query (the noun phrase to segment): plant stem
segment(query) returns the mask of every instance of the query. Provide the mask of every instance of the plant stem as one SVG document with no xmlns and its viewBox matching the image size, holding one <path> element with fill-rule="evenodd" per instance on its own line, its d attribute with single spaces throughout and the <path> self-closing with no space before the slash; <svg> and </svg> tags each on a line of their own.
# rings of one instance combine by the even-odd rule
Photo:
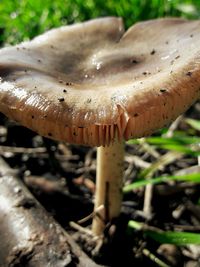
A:
<svg viewBox="0 0 200 267">
<path fill-rule="evenodd" d="M 92 227 L 93 233 L 98 236 L 103 234 L 106 224 L 114 218 L 118 217 L 120 213 L 121 208 L 122 196 L 123 172 L 124 166 L 123 162 L 124 160 L 124 145 L 123 141 L 114 141 L 112 144 L 106 147 L 101 147 L 97 148 L 97 166 L 96 189 L 95 210 L 102 205 L 104 208 L 94 216 Z"/>
</svg>

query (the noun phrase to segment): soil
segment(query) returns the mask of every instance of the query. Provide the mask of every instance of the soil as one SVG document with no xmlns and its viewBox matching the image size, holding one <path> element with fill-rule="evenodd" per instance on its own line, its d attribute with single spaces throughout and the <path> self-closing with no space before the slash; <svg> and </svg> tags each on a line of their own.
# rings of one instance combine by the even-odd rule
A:
<svg viewBox="0 0 200 267">
<path fill-rule="evenodd" d="M 163 183 L 158 185 L 154 185 L 151 189 L 153 193 L 152 200 L 149 204 L 151 212 L 149 217 L 144 213 L 143 208 L 145 192 L 145 188 L 135 190 L 128 194 L 124 195 L 121 217 L 110 223 L 105 230 L 105 236 L 103 243 L 95 239 L 88 233 L 91 225 L 91 217 L 83 222 L 77 231 L 77 222 L 92 213 L 95 188 L 95 180 L 96 152 L 94 148 L 61 143 L 44 138 L 6 118 L 0 113 L 0 151 L 1 155 L 11 168 L 16 169 L 23 182 L 45 208 L 77 242 L 86 253 L 98 263 L 107 266 L 162 266 L 155 262 L 157 257 L 169 266 L 183 266 L 187 267 L 200 266 L 200 247 L 196 245 L 180 247 L 168 244 L 160 244 L 148 237 L 141 231 L 131 230 L 127 226 L 130 219 L 145 223 L 146 227 L 154 227 L 164 230 L 176 230 L 200 233 L 200 208 L 198 204 L 200 193 L 200 185 L 183 182 Z M 143 167 L 135 161 L 133 156 L 139 157 L 143 162 L 152 163 L 157 159 L 147 150 L 141 149 L 141 145 L 134 145 L 126 144 L 125 171 L 124 183 L 127 184 L 135 180 Z M 159 176 L 165 174 L 169 175 L 181 170 L 187 170 L 191 167 L 198 168 L 198 159 L 191 156 L 185 155 L 155 172 L 154 176 Z M 200 136 L 200 132 L 190 129 L 185 122 L 184 117 L 199 119 L 200 104 L 198 101 L 183 117 L 177 125 L 176 129 Z M 163 156 L 167 151 L 159 149 L 155 151 Z M 147 252 L 151 253 L 156 257 L 152 259 Z"/>
</svg>

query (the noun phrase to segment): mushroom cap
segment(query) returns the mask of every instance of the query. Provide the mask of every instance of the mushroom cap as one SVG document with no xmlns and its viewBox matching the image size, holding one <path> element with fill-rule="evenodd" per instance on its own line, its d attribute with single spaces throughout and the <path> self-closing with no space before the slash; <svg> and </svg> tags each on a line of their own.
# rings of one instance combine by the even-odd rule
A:
<svg viewBox="0 0 200 267">
<path fill-rule="evenodd" d="M 182 113 L 200 97 L 200 21 L 191 21 L 175 18 L 160 19 L 137 23 L 125 32 L 121 18 L 108 17 L 68 26 L 64 26 L 47 32 L 30 41 L 11 47 L 7 47 L 0 50 L 0 111 L 25 126 L 44 136 L 73 143 L 98 146 L 103 145 L 109 145 L 115 138 L 127 140 L 131 138 L 146 136 L 169 123 Z"/>
</svg>

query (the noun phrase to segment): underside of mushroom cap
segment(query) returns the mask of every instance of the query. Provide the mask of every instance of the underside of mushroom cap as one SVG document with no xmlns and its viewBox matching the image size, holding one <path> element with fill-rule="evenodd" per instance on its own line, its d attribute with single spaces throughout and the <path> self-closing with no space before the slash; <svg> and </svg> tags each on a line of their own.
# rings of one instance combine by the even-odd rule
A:
<svg viewBox="0 0 200 267">
<path fill-rule="evenodd" d="M 73 143 L 98 146 L 103 145 L 109 145 L 115 138 L 126 139 L 145 136 L 168 124 L 187 109 L 200 95 L 200 21 L 189 21 L 181 19 L 161 19 L 137 23 L 124 33 L 123 24 L 120 18 L 109 17 L 89 21 L 52 30 L 28 42 L 25 42 L 13 47 L 4 48 L 0 50 L 0 111 L 25 126 L 44 136 Z"/>
</svg>

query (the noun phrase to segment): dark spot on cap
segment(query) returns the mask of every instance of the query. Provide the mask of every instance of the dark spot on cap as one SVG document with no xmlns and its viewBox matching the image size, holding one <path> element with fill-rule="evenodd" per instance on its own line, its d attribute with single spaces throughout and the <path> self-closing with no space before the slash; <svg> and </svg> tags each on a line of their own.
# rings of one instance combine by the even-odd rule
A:
<svg viewBox="0 0 200 267">
<path fill-rule="evenodd" d="M 88 98 L 86 102 L 89 103 L 91 103 L 92 99 L 90 98 Z"/>
<path fill-rule="evenodd" d="M 136 64 L 140 63 L 139 62 L 138 60 L 134 59 L 133 60 L 132 58 L 131 63 Z"/>
<path fill-rule="evenodd" d="M 166 41 L 165 44 L 169 44 L 169 41 Z"/>
<path fill-rule="evenodd" d="M 154 48 L 150 53 L 152 55 L 154 55 L 156 52 Z"/>
<path fill-rule="evenodd" d="M 146 75 L 147 75 L 147 72 L 146 71 L 141 74 Z"/>
<path fill-rule="evenodd" d="M 67 93 L 67 90 L 65 89 L 63 89 L 63 93 Z"/>
<path fill-rule="evenodd" d="M 193 34 L 191 34 L 190 36 L 192 39 L 193 35 Z"/>
<path fill-rule="evenodd" d="M 64 102 L 65 99 L 63 97 L 59 97 L 58 100 L 60 102 Z"/>
<path fill-rule="evenodd" d="M 35 118 L 33 114 L 31 117 L 33 120 Z"/>
<path fill-rule="evenodd" d="M 189 71 L 185 74 L 190 77 L 192 76 L 192 73 L 193 72 Z"/>
<path fill-rule="evenodd" d="M 178 55 L 174 58 L 176 59 L 180 58 L 180 55 Z"/>
<path fill-rule="evenodd" d="M 41 62 L 41 60 L 39 59 L 36 61 Z"/>
<path fill-rule="evenodd" d="M 166 92 L 167 90 L 163 88 L 161 88 L 160 91 L 162 93 Z"/>
<path fill-rule="evenodd" d="M 66 82 L 67 87 L 68 86 L 72 85 L 72 83 L 70 82 Z"/>
<path fill-rule="evenodd" d="M 134 117 L 138 117 L 139 115 L 140 114 L 136 113 L 135 112 Z"/>
</svg>

